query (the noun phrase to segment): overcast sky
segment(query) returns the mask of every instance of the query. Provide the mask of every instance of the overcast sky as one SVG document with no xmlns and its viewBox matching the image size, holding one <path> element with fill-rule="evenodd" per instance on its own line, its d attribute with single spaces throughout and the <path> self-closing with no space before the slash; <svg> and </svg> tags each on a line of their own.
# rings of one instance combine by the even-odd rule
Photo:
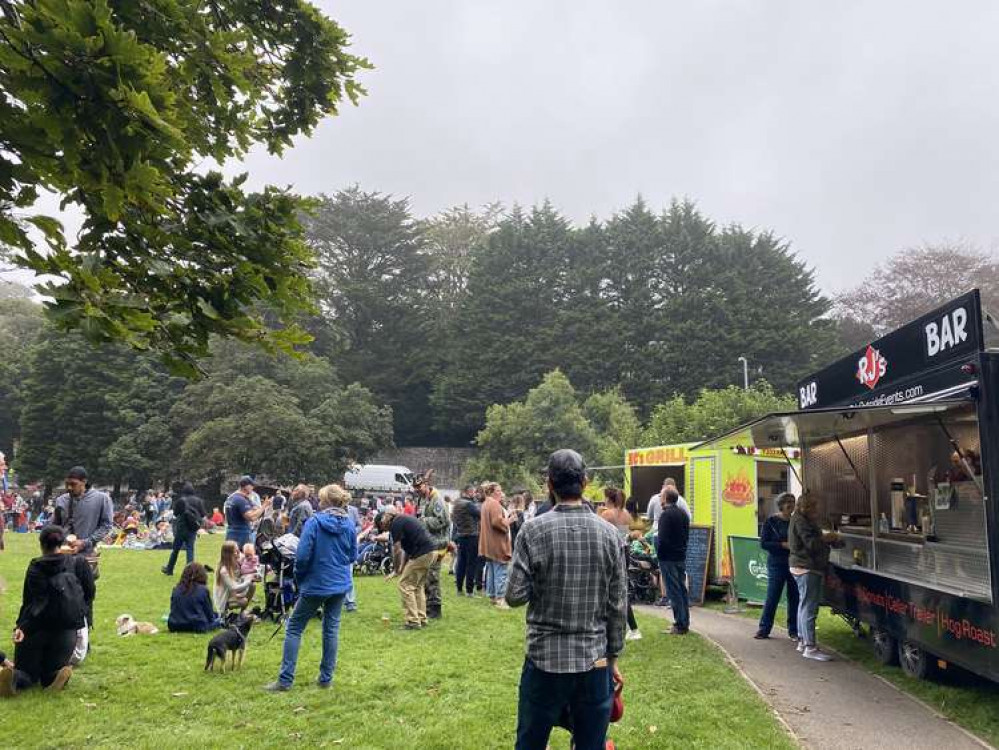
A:
<svg viewBox="0 0 999 750">
<path fill-rule="evenodd" d="M 815 270 L 829 292 L 849 286 L 874 263 L 908 245 L 962 238 L 992 249 L 999 234 L 999 64 L 999 3 L 738 1 L 634 2 L 599 0 L 320 0 L 318 4 L 353 34 L 355 51 L 368 57 L 378 68 L 362 77 L 371 94 L 278 160 L 255 153 L 247 163 L 255 180 L 295 185 L 302 192 L 332 191 L 356 182 L 366 189 L 411 196 L 415 211 L 423 216 L 457 203 L 551 201 L 572 219 L 605 218 L 641 194 L 656 208 L 675 196 L 690 196 L 715 221 L 777 230 Z"/>
</svg>

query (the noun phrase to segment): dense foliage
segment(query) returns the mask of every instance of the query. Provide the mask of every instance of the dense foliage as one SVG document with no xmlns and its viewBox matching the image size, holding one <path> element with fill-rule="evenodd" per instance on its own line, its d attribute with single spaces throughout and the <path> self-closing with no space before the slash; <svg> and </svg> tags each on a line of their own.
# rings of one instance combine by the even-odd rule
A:
<svg viewBox="0 0 999 750">
<path fill-rule="evenodd" d="M 317 349 L 393 407 L 400 444 L 466 444 L 484 424 L 489 406 L 519 401 L 549 372 L 559 368 L 584 395 L 615 389 L 646 419 L 656 405 L 678 394 L 691 399 L 702 389 L 741 383 L 740 355 L 748 358 L 754 380 L 764 377 L 780 392 L 843 351 L 833 322 L 826 317 L 830 303 L 816 290 L 811 271 L 772 233 L 714 226 L 690 202 L 677 202 L 655 214 L 641 200 L 607 221 L 576 228 L 549 203 L 527 210 L 515 207 L 502 216 L 494 205 L 477 212 L 459 206 L 421 223 L 412 216 L 406 201 L 354 188 L 324 198 L 308 229 L 309 243 L 318 252 L 321 317 L 309 325 L 317 336 Z"/>
<path fill-rule="evenodd" d="M 591 465 L 620 465 L 625 447 L 633 447 L 638 437 L 639 424 L 632 407 L 614 390 L 592 395 L 584 402 L 563 373 L 556 370 L 545 375 L 540 384 L 530 390 L 523 400 L 488 408 L 486 424 L 475 439 L 480 449 L 465 470 L 466 478 L 475 481 L 490 479 L 504 483 L 508 488 L 525 487 L 535 489 L 540 487 L 545 462 L 553 450 L 569 446 L 581 452 Z"/>
<path fill-rule="evenodd" d="M 736 386 L 713 390 L 703 389 L 694 401 L 688 401 L 678 396 L 657 406 L 654 410 L 642 438 L 642 446 L 665 445 L 686 442 L 700 441 L 720 435 L 740 425 L 770 413 L 793 411 L 797 410 L 797 402 L 792 396 L 777 394 L 768 382 L 760 380 L 747 390 Z"/>
<path fill-rule="evenodd" d="M 122 483 L 141 488 L 186 478 L 216 489 L 227 475 L 249 472 L 275 482 L 330 481 L 340 477 L 348 465 L 392 444 L 392 410 L 380 404 L 368 390 L 355 383 L 345 386 L 329 361 L 309 355 L 297 358 L 269 355 L 250 345 L 220 340 L 212 342 L 213 356 L 202 364 L 207 374 L 195 382 L 172 376 L 156 359 L 114 343 L 95 347 L 77 333 L 64 333 L 44 323 L 37 303 L 13 300 L 28 306 L 22 323 L 10 337 L 12 350 L 19 352 L 17 368 L 0 368 L 0 394 L 15 393 L 9 404 L 0 400 L 0 448 L 10 455 L 15 439 L 20 441 L 13 462 L 21 481 L 59 482 L 70 465 L 84 464 L 95 482 L 108 485 Z M 0 318 L 0 340 L 5 336 L 19 317 Z"/>
<path fill-rule="evenodd" d="M 198 168 L 205 161 L 220 164 L 258 145 L 279 153 L 299 134 L 308 134 L 346 99 L 355 102 L 363 92 L 355 77 L 369 63 L 348 52 L 349 35 L 305 0 L 181 2 L 174 0 L 1 0 L 0 5 L 0 250 L 6 245 L 13 263 L 56 280 L 46 287 L 52 319 L 65 328 L 80 329 L 92 342 L 123 341 L 139 349 L 157 348 L 174 370 L 193 374 L 196 358 L 207 354 L 210 335 L 221 334 L 285 350 L 308 339 L 294 324 L 296 316 L 312 307 L 307 277 L 313 258 L 303 240 L 298 216 L 306 203 L 286 191 L 269 187 L 255 194 L 243 191 L 244 178 L 227 179 L 217 172 Z M 71 245 L 55 215 L 39 213 L 36 203 L 42 191 L 50 191 L 83 215 L 82 228 Z M 30 232 L 44 236 L 45 251 L 39 250 Z"/>
</svg>

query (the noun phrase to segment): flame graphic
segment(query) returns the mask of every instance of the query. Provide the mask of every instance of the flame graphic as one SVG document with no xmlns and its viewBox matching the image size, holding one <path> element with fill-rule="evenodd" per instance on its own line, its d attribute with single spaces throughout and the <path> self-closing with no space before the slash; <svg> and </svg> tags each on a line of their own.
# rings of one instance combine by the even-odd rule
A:
<svg viewBox="0 0 999 750">
<path fill-rule="evenodd" d="M 723 488 L 722 495 L 723 500 L 737 507 L 742 507 L 750 504 L 755 500 L 755 496 L 753 485 L 744 471 L 742 471 L 735 476 L 728 479 Z"/>
</svg>

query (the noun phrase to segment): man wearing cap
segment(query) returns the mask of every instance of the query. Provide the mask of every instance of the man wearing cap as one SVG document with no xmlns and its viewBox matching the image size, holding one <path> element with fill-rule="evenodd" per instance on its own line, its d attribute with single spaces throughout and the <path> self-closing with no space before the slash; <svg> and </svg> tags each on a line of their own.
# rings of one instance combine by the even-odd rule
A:
<svg viewBox="0 0 999 750">
<path fill-rule="evenodd" d="M 449 539 L 450 519 L 447 507 L 437 490 L 431 486 L 430 476 L 420 475 L 415 478 L 413 484 L 418 498 L 417 516 L 426 528 L 437 551 L 427 573 L 426 586 L 426 600 L 427 616 L 432 619 L 439 619 L 442 615 L 442 599 L 440 583 L 441 560 L 446 552 Z"/>
<path fill-rule="evenodd" d="M 63 527 L 67 535 L 71 534 L 76 536 L 76 541 L 71 543 L 72 551 L 76 553 L 92 552 L 111 530 L 113 523 L 113 509 L 112 502 L 108 494 L 88 486 L 86 469 L 82 466 L 74 466 L 66 473 L 65 486 L 67 491 L 55 499 L 54 524 Z"/>
<path fill-rule="evenodd" d="M 248 476 L 244 476 L 240 479 L 238 489 L 225 501 L 225 510 L 227 527 L 226 536 L 226 541 L 235 541 L 240 548 L 251 541 L 252 531 L 251 524 L 261 516 L 265 509 L 265 504 L 255 507 L 251 499 L 254 488 L 254 481 Z"/>
<path fill-rule="evenodd" d="M 616 662 L 624 646 L 627 605 L 627 584 L 623 543 L 615 529 L 585 507 L 581 497 L 587 483 L 583 459 L 576 451 L 562 449 L 550 455 L 546 483 L 554 504 L 552 510 L 524 524 L 517 538 L 505 594 L 506 602 L 513 607 L 527 604 L 527 652 L 520 680 L 516 750 L 545 750 L 552 729 L 566 713 L 571 717 L 574 747 L 578 750 L 604 749 L 616 681 L 622 680 Z"/>
</svg>

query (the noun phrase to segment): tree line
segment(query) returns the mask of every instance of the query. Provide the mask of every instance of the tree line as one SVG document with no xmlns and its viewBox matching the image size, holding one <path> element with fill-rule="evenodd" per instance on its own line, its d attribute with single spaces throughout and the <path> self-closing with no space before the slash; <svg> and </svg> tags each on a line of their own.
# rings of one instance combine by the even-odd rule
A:
<svg viewBox="0 0 999 750">
<path fill-rule="evenodd" d="M 641 199 L 606 220 L 576 227 L 548 202 L 530 209 L 459 206 L 424 221 L 412 215 L 408 201 L 354 187 L 320 198 L 315 212 L 306 222 L 306 239 L 316 253 L 315 286 L 320 312 L 306 327 L 315 337 L 314 352 L 330 359 L 392 407 L 399 444 L 467 444 L 484 425 L 488 407 L 520 399 L 547 373 L 558 368 L 584 394 L 616 389 L 646 420 L 655 406 L 678 395 L 690 399 L 703 389 L 742 383 L 740 356 L 748 358 L 752 380 L 764 378 L 780 392 L 843 350 L 836 324 L 828 315 L 832 303 L 817 288 L 812 272 L 776 233 L 713 223 L 691 201 L 676 201 L 656 212 Z"/>
<path fill-rule="evenodd" d="M 93 481 L 101 485 L 140 488 L 168 485 L 179 478 L 195 481 L 215 497 L 228 475 L 247 472 L 284 485 L 299 481 L 318 482 L 341 476 L 348 466 L 392 444 L 392 410 L 378 402 L 368 389 L 356 383 L 346 383 L 329 361 L 309 354 L 297 358 L 271 355 L 256 347 L 233 340 L 213 339 L 201 378 L 193 381 L 174 375 L 156 358 L 119 344 L 94 345 L 78 333 L 59 331 L 43 319 L 40 306 L 24 298 L 0 299 L 0 343 L 6 354 L 0 366 L 0 449 L 12 456 L 20 481 L 41 481 L 50 487 L 59 484 L 70 465 L 85 464 Z"/>
</svg>

